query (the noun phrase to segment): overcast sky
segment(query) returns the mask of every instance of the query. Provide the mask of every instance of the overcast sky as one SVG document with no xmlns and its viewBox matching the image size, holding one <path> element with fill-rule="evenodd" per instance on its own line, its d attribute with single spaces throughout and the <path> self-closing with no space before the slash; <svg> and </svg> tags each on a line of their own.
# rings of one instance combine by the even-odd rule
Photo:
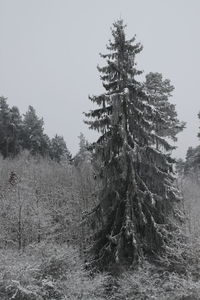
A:
<svg viewBox="0 0 200 300">
<path fill-rule="evenodd" d="M 122 17 L 127 25 L 127 34 L 129 38 L 136 34 L 137 40 L 145 46 L 141 54 L 137 57 L 138 67 L 146 72 L 161 72 L 165 78 L 169 78 L 175 87 L 172 103 L 176 103 L 179 119 L 187 122 L 187 128 L 179 135 L 178 148 L 174 156 L 184 158 L 188 146 L 196 146 L 199 142 L 197 136 L 199 124 L 197 114 L 200 109 L 200 33 L 200 0 L 194 0 L 87 0 L 0 0 L 0 94 L 8 98 L 8 104 L 19 106 L 20 112 L 24 113 L 29 105 L 33 105 L 39 116 L 43 116 L 45 123 L 45 131 L 51 137 L 56 133 L 63 135 L 70 150 L 75 154 L 78 149 L 78 135 L 82 131 L 90 142 L 95 139 L 95 134 L 83 124 L 83 111 L 87 111 L 92 107 L 88 98 L 88 94 L 97 94 L 103 91 L 96 66 L 104 64 L 99 57 L 99 52 L 105 53 L 105 47 L 110 37 L 110 27 L 115 20 Z"/>
</svg>

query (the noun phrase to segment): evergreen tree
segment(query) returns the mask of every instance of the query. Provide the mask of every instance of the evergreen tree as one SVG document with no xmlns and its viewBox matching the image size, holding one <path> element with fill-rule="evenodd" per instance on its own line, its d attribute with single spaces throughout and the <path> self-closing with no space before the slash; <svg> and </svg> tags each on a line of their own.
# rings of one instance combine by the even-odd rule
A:
<svg viewBox="0 0 200 300">
<path fill-rule="evenodd" d="M 95 261 L 99 267 L 104 267 L 110 262 L 129 263 L 139 262 L 143 255 L 152 255 L 164 253 L 169 239 L 169 234 L 176 226 L 172 226 L 171 219 L 174 215 L 173 204 L 178 198 L 178 192 L 173 185 L 174 179 L 172 172 L 173 161 L 168 152 L 174 148 L 158 134 L 156 129 L 158 120 L 162 117 L 162 111 L 152 105 L 151 101 L 145 92 L 144 85 L 136 81 L 136 76 L 142 73 L 136 69 L 135 56 L 143 50 L 141 44 L 135 42 L 135 37 L 130 40 L 126 39 L 123 22 L 119 20 L 113 24 L 112 35 L 113 39 L 107 47 L 109 53 L 101 56 L 106 59 L 107 65 L 98 69 L 101 74 L 101 79 L 106 92 L 98 96 L 93 96 L 89 99 L 100 107 L 85 114 L 89 118 L 86 122 L 91 129 L 97 130 L 102 133 L 95 145 L 95 155 L 101 162 L 99 173 L 102 180 L 102 188 L 98 196 L 99 203 L 90 215 L 89 219 L 96 227 L 94 246 Z M 162 153 L 159 149 L 166 149 Z M 158 150 L 154 147 L 158 145 Z"/>
<path fill-rule="evenodd" d="M 199 173 L 200 159 L 200 146 L 198 146 L 194 148 L 193 147 L 189 147 L 186 154 L 186 159 L 184 167 L 184 174 L 193 178 L 193 180 L 198 182 L 199 180 L 200 171 Z"/>
<path fill-rule="evenodd" d="M 178 119 L 175 104 L 169 103 L 169 99 L 172 95 L 172 91 L 174 90 L 174 86 L 172 86 L 169 79 L 162 80 L 162 74 L 158 73 L 152 73 L 152 72 L 146 75 L 146 80 L 144 84 L 145 88 L 150 100 L 150 103 L 158 109 L 159 114 L 161 117 L 156 119 L 156 126 L 155 130 L 157 135 L 164 137 L 170 138 L 174 141 L 178 141 L 176 135 L 183 130 L 185 126 L 185 122 L 180 122 Z"/>
<path fill-rule="evenodd" d="M 180 159 L 177 159 L 176 164 L 176 168 L 177 174 L 181 177 L 185 176 L 184 175 L 185 162 L 182 158 L 178 158 Z"/>
<path fill-rule="evenodd" d="M 186 154 L 186 159 L 184 169 L 184 174 L 193 178 L 194 181 L 198 181 L 196 182 L 199 183 L 200 171 L 199 173 L 200 165 L 200 144 L 199 146 L 192 148 L 194 147 L 189 147 Z M 198 118 L 200 119 L 200 111 L 198 114 Z M 200 138 L 200 132 L 196 135 Z"/>
<path fill-rule="evenodd" d="M 200 111 L 198 114 L 198 118 L 200 119 Z M 200 131 L 197 136 L 200 138 Z M 200 129 L 200 128 L 199 127 L 199 129 Z"/>
<path fill-rule="evenodd" d="M 51 158 L 59 163 L 62 159 L 67 159 L 69 161 L 71 160 L 72 156 L 67 147 L 63 137 L 56 134 L 54 138 L 53 137 L 51 141 L 50 156 Z"/>
<path fill-rule="evenodd" d="M 77 167 L 81 165 L 82 163 L 86 161 L 91 162 L 91 151 L 89 149 L 90 147 L 88 142 L 85 137 L 83 133 L 81 132 L 79 136 L 78 135 L 79 141 L 79 150 L 75 157 L 74 158 L 74 163 Z"/>
<path fill-rule="evenodd" d="M 3 97 L 0 97 L 0 149 L 1 153 L 5 159 L 9 154 L 9 144 L 12 137 L 12 132 L 10 127 L 11 121 L 11 117 L 9 105 L 7 103 L 7 99 Z"/>
<path fill-rule="evenodd" d="M 79 152 L 84 152 L 89 146 L 89 144 L 85 137 L 83 133 L 81 132 L 78 138 L 79 138 Z"/>
<path fill-rule="evenodd" d="M 14 106 L 10 109 L 11 118 L 10 116 L 10 120 L 11 122 L 10 125 L 10 130 L 12 138 L 10 143 L 9 146 L 9 152 L 14 156 L 19 153 L 21 149 L 21 145 L 22 141 L 21 142 L 22 134 L 22 118 L 19 111 L 18 107 Z"/>
<path fill-rule="evenodd" d="M 28 110 L 24 116 L 23 121 L 23 126 L 22 131 L 23 129 L 22 138 L 22 144 L 24 149 L 28 149 L 33 155 L 38 154 L 44 156 L 48 154 L 48 148 L 49 148 L 47 136 L 44 133 L 44 127 L 43 129 L 44 124 L 43 119 L 38 117 L 35 110 L 32 106 L 29 106 Z"/>
</svg>

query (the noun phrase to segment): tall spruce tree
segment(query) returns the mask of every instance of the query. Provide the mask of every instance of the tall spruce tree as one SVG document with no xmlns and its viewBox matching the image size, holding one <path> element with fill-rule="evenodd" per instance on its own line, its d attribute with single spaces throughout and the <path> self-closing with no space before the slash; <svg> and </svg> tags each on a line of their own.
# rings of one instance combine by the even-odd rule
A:
<svg viewBox="0 0 200 300">
<path fill-rule="evenodd" d="M 89 99 L 100 107 L 85 114 L 88 119 L 85 121 L 91 129 L 97 130 L 102 134 L 95 144 L 95 154 L 100 161 L 99 175 L 102 180 L 102 187 L 98 195 L 99 203 L 91 213 L 89 219 L 96 228 L 93 250 L 95 263 L 102 269 L 110 263 L 137 263 L 145 255 L 150 256 L 165 253 L 167 243 L 172 232 L 176 227 L 172 221 L 174 214 L 173 204 L 178 198 L 178 192 L 174 186 L 174 179 L 172 167 L 173 161 L 168 152 L 174 148 L 158 134 L 156 130 L 157 123 L 162 117 L 162 113 L 158 107 L 153 106 L 145 91 L 144 86 L 136 80 L 136 76 L 142 73 L 136 69 L 135 56 L 143 50 L 141 44 L 135 42 L 135 37 L 129 40 L 126 38 L 123 21 L 119 20 L 113 24 L 112 38 L 107 47 L 109 53 L 101 56 L 107 63 L 105 67 L 98 67 L 106 93 L 97 96 L 93 96 Z M 165 149 L 162 153 L 159 149 Z M 159 145 L 157 150 L 155 145 Z"/>
</svg>

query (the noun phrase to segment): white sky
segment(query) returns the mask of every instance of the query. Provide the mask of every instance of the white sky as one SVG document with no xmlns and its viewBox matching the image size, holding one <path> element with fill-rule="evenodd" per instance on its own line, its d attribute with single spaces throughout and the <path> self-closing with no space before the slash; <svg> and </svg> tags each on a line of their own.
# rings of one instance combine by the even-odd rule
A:
<svg viewBox="0 0 200 300">
<path fill-rule="evenodd" d="M 197 134 L 200 123 L 196 115 L 200 109 L 199 91 L 200 87 L 200 78 L 199 74 L 200 66 L 200 0 L 194 0 L 78 0 L 0 0 L 0 94 L 8 98 L 8 104 L 19 106 L 20 112 L 24 113 L 29 105 L 33 105 L 39 115 L 44 117 L 45 125 L 45 131 L 51 137 L 56 133 L 63 135 L 70 150 L 75 154 L 78 149 L 78 136 L 81 130 L 89 141 L 94 141 L 96 134 L 84 126 L 82 113 L 92 107 L 87 94 L 100 94 L 103 90 L 96 67 L 98 63 L 102 65 L 102 61 L 99 57 L 99 52 L 105 53 L 105 47 L 111 35 L 110 28 L 113 22 L 121 16 L 127 25 L 127 32 L 129 37 L 137 34 L 137 40 L 143 44 L 144 49 L 137 59 L 139 68 L 146 72 L 161 72 L 165 78 L 170 78 L 175 88 L 174 96 L 172 100 L 177 105 L 177 109 L 180 119 L 187 122 L 187 128 L 179 136 L 178 147 L 175 156 L 184 158 L 187 148 L 199 144 Z"/>
</svg>

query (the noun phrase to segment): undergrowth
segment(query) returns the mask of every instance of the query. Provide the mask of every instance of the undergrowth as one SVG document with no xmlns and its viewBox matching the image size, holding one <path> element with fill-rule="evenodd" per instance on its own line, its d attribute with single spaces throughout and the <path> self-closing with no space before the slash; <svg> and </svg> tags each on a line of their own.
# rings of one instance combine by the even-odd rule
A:
<svg viewBox="0 0 200 300">
<path fill-rule="evenodd" d="M 200 282 L 198 276 L 199 264 L 198 241 L 186 250 L 191 253 L 186 272 L 171 272 L 166 269 L 156 266 L 144 261 L 143 265 L 133 270 L 125 271 L 116 278 L 107 273 L 98 273 L 91 275 L 90 271 L 85 269 L 85 265 L 79 255 L 79 251 L 75 248 L 65 245 L 57 245 L 49 243 L 31 244 L 24 251 L 20 253 L 14 250 L 1 250 L 0 255 L 0 300 L 63 300 L 67 299 L 74 300 L 78 299 L 87 300 L 124 300 L 128 299 L 139 300 L 194 300 L 199 299 L 200 291 Z"/>
</svg>

